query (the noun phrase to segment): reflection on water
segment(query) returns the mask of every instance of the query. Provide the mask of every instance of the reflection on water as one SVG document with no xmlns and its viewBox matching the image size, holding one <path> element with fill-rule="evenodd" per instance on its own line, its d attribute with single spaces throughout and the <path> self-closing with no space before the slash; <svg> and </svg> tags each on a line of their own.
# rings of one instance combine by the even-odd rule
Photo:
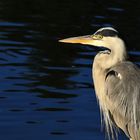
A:
<svg viewBox="0 0 140 140">
<path fill-rule="evenodd" d="M 18 139 L 23 140 L 28 139 L 32 139 L 36 140 L 40 139 L 59 140 L 57 139 L 66 140 L 76 139 L 81 140 L 94 140 L 105 139 L 105 134 L 101 132 L 99 110 L 94 93 L 91 75 L 92 62 L 97 51 L 92 47 L 77 45 L 77 46 L 69 44 L 61 44 L 57 42 L 58 39 L 70 36 L 74 36 L 92 33 L 99 27 L 109 25 L 119 28 L 128 44 L 128 48 L 132 60 L 139 63 L 140 52 L 136 43 L 132 48 L 133 41 L 137 40 L 139 36 L 132 35 L 132 33 L 139 34 L 139 30 L 135 30 L 139 25 L 139 17 L 136 17 L 138 13 L 133 3 L 129 9 L 130 3 L 128 2 L 117 1 L 115 3 L 110 0 L 105 4 L 100 1 L 89 0 L 89 2 L 79 1 L 61 1 L 54 0 L 49 2 L 44 0 L 39 1 L 39 0 L 32 1 L 28 0 L 18 1 L 2 0 L 0 3 L 1 6 L 0 11 L 0 81 L 0 133 L 1 140 Z M 120 135 L 121 139 L 126 139 L 124 135 Z M 129 11 L 134 11 L 133 16 Z M 131 26 L 135 23 L 135 27 Z"/>
</svg>

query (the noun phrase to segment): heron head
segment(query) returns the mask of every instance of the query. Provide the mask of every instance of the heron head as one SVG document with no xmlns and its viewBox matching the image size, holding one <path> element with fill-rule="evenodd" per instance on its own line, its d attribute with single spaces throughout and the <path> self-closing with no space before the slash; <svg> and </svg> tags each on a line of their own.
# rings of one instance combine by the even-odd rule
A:
<svg viewBox="0 0 140 140">
<path fill-rule="evenodd" d="M 78 43 L 88 45 L 97 46 L 95 47 L 100 47 L 104 48 L 104 51 L 102 51 L 96 55 L 95 60 L 99 65 L 102 65 L 101 67 L 104 68 L 108 68 L 119 62 L 120 62 L 126 59 L 127 57 L 126 49 L 125 46 L 124 42 L 118 35 L 118 31 L 111 27 L 106 27 L 98 30 L 92 35 L 81 36 L 77 37 L 73 37 L 60 40 L 59 41 L 59 42 L 70 43 Z M 102 64 L 101 63 L 102 61 Z M 105 62 L 107 63 L 104 63 Z"/>
<path fill-rule="evenodd" d="M 118 37 L 118 31 L 111 27 L 104 27 L 106 28 L 101 28 L 94 33 L 95 34 L 82 36 L 77 37 L 73 37 L 60 40 L 59 41 L 59 42 L 70 43 L 78 43 L 82 44 L 95 46 L 98 47 L 104 47 L 110 49 L 112 52 L 114 44 L 123 45 L 124 45 L 123 41 Z"/>
</svg>

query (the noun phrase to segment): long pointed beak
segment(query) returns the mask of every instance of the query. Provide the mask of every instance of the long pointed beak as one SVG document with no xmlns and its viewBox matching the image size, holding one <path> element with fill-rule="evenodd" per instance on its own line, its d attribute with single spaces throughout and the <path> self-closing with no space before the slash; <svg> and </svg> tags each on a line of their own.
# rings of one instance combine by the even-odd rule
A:
<svg viewBox="0 0 140 140">
<path fill-rule="evenodd" d="M 92 35 L 87 35 L 85 36 L 73 37 L 60 40 L 59 41 L 59 42 L 70 43 L 78 43 L 82 44 L 91 45 L 93 41 L 92 37 L 90 36 Z"/>
</svg>

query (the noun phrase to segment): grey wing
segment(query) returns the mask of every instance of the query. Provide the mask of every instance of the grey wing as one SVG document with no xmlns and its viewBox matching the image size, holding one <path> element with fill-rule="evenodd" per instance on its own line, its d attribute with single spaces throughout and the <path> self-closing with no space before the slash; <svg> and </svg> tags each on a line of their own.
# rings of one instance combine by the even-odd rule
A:
<svg viewBox="0 0 140 140">
<path fill-rule="evenodd" d="M 112 105 L 109 110 L 110 111 L 112 116 L 113 116 L 114 121 L 118 127 L 119 127 L 125 132 L 128 137 L 135 139 L 140 139 L 140 70 L 137 66 L 130 62 L 123 62 L 114 67 L 109 70 L 106 76 L 106 94 L 111 102 L 112 102 Z"/>
</svg>

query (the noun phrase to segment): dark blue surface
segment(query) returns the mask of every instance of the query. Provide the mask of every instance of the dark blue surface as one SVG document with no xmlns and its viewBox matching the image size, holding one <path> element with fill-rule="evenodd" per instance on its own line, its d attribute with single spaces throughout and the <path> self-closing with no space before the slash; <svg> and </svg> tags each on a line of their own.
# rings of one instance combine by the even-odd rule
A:
<svg viewBox="0 0 140 140">
<path fill-rule="evenodd" d="M 140 35 L 140 21 L 139 17 L 140 11 L 140 2 L 136 1 L 131 2 L 119 0 L 118 1 L 108 0 L 101 1 L 93 0 L 83 1 L 85 0 L 70 0 L 66 1 L 62 0 L 53 0 L 49 1 L 41 0 L 24 0 L 20 1 L 16 0 L 1 0 L 0 5 L 0 88 L 0 140 L 73 140 L 105 140 L 105 134 L 103 130 L 101 131 L 99 108 L 96 99 L 93 87 L 92 74 L 92 62 L 97 51 L 94 47 L 84 46 L 80 45 L 64 44 L 58 43 L 58 40 L 66 37 L 82 35 L 94 33 L 99 28 L 105 26 L 113 26 L 121 32 L 122 36 L 126 42 L 128 51 L 130 52 L 130 60 L 139 64 L 140 56 L 139 43 Z M 128 139 L 120 132 L 119 138 L 123 140 Z"/>
</svg>

